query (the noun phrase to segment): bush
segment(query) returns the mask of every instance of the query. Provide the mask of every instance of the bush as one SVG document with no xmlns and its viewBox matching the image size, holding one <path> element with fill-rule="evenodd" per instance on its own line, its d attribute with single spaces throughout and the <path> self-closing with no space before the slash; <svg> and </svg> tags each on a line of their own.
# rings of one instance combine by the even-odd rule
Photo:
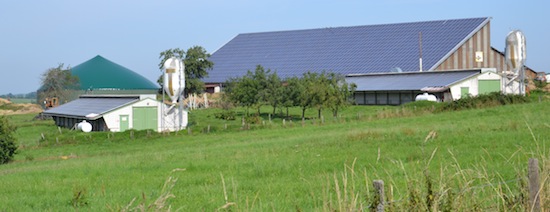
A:
<svg viewBox="0 0 550 212">
<path fill-rule="evenodd" d="M 10 162 L 13 158 L 14 154 L 16 154 L 17 146 L 15 143 L 16 141 L 15 137 L 13 135 L 16 129 L 16 127 L 11 125 L 8 120 L 5 116 L 0 116 L 0 164 L 4 164 Z"/>
<path fill-rule="evenodd" d="M 493 92 L 488 94 L 483 94 L 473 97 L 469 96 L 455 101 L 444 104 L 442 108 L 443 111 L 448 111 L 465 109 L 482 108 L 504 105 L 523 103 L 530 102 L 529 98 L 521 95 L 509 94 L 502 94 L 498 92 Z"/>
<path fill-rule="evenodd" d="M 225 120 L 235 120 L 235 112 L 231 110 L 222 110 L 224 111 L 220 112 L 214 114 L 215 118 Z"/>
</svg>

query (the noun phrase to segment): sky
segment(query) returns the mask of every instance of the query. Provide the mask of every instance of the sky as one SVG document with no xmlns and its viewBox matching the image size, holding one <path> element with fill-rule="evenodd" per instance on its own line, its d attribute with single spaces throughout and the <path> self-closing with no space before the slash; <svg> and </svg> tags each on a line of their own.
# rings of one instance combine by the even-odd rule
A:
<svg viewBox="0 0 550 212">
<path fill-rule="evenodd" d="M 73 67 L 99 55 L 140 74 L 154 82 L 161 73 L 158 67 L 160 52 L 172 48 L 187 49 L 196 45 L 204 47 L 211 54 L 240 33 L 260 32 L 395 23 L 481 17 L 491 17 L 491 42 L 493 47 L 504 52 L 504 40 L 509 31 L 517 29 L 524 31 L 527 42 L 527 65 L 536 71 L 550 73 L 550 24 L 550 0 L 511 1 L 507 0 L 362 0 L 342 0 L 338 1 L 318 0 L 206 0 L 200 1 L 192 0 L 103 0 L 85 1 L 63 0 L 34 1 L 26 0 L 0 0 L 0 94 L 22 94 L 36 91 L 40 84 L 41 75 L 47 70 L 60 64 Z"/>
</svg>

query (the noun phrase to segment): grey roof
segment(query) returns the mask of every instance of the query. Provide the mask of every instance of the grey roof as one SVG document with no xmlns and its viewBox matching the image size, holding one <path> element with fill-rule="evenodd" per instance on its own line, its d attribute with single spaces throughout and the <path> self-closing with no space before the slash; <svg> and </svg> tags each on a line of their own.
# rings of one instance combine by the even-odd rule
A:
<svg viewBox="0 0 550 212">
<path fill-rule="evenodd" d="M 348 83 L 354 83 L 358 86 L 356 90 L 359 91 L 418 91 L 428 87 L 447 87 L 475 76 L 481 73 L 481 70 L 475 70 L 447 71 L 416 72 L 400 73 L 370 74 L 357 76 L 349 76 L 345 78 Z"/>
<path fill-rule="evenodd" d="M 134 102 L 139 101 L 139 97 L 83 97 L 51 109 L 44 111 L 44 115 L 58 116 L 65 117 L 72 117 L 93 120 L 101 117 L 106 113 L 118 108 Z M 85 117 L 90 114 L 97 114 L 97 116 Z"/>
<path fill-rule="evenodd" d="M 489 17 L 477 18 L 389 24 L 329 28 L 240 34 L 211 55 L 210 59 L 214 64 L 213 69 L 209 71 L 209 76 L 203 79 L 207 83 L 223 83 L 229 78 L 243 76 L 249 70 L 254 70 L 257 65 L 276 71 L 281 78 L 299 76 L 308 71 L 318 72 L 327 71 L 341 74 L 372 73 L 390 72 L 393 68 L 398 67 L 405 72 L 419 71 L 419 34 L 422 33 L 422 49 L 424 70 L 431 70 L 435 68 L 479 30 L 489 22 Z"/>
</svg>

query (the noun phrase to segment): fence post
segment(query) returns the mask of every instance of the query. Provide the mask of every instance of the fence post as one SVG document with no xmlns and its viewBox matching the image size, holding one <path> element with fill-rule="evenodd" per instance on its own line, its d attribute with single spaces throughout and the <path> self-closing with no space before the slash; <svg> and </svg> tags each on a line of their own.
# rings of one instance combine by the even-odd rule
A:
<svg viewBox="0 0 550 212">
<path fill-rule="evenodd" d="M 540 189 L 539 175 L 539 171 L 538 160 L 534 158 L 530 158 L 528 164 L 528 171 L 529 185 L 530 209 L 529 211 L 537 212 L 541 212 L 540 202 L 539 187 Z"/>
<path fill-rule="evenodd" d="M 377 200 L 378 205 L 376 205 L 376 212 L 383 212 L 384 210 L 384 203 L 385 205 L 384 196 L 384 182 L 381 180 L 374 180 L 373 182 L 373 186 L 375 190 L 376 196 L 377 198 L 378 196 L 378 202 Z M 374 207 L 374 206 L 375 205 L 371 206 Z"/>
</svg>

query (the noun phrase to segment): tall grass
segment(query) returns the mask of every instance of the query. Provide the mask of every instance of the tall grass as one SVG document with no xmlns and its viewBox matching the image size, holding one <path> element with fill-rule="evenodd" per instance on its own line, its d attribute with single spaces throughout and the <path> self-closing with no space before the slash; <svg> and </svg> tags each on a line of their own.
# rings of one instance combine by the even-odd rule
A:
<svg viewBox="0 0 550 212">
<path fill-rule="evenodd" d="M 166 197 L 161 210 L 202 211 L 226 210 L 235 211 L 282 211 L 369 210 L 376 202 L 371 181 L 378 179 L 385 180 L 386 208 L 397 211 L 404 210 L 526 210 L 524 193 L 527 158 L 536 157 L 541 161 L 541 176 L 548 176 L 548 152 L 546 144 L 550 135 L 550 114 L 540 113 L 548 107 L 548 102 L 535 103 L 478 109 L 378 118 L 376 114 L 398 107 L 350 107 L 339 117 L 324 121 L 308 119 L 303 127 L 298 119 L 285 127 L 279 117 L 258 125 L 249 130 L 241 129 L 241 120 L 229 121 L 208 118 L 215 110 L 192 111 L 193 126 L 191 135 L 186 132 L 160 134 L 144 131 L 131 131 L 120 133 L 105 132 L 86 134 L 57 128 L 49 121 L 32 122 L 32 116 L 13 116 L 12 120 L 20 126 L 17 134 L 22 147 L 14 162 L 0 167 L 0 210 L 32 211 L 37 210 L 73 211 L 76 203 L 79 210 L 155 210 L 154 202 L 160 197 Z M 548 179 L 541 179 L 543 191 L 548 192 Z M 211 133 L 204 133 L 199 129 L 211 124 Z M 544 208 L 548 208 L 548 194 L 544 192 Z M 174 179 L 166 190 L 167 174 Z M 178 168 L 186 169 L 181 172 L 169 172 Z M 225 122 L 230 125 L 227 130 L 222 127 Z M 221 125 L 213 131 L 216 122 Z"/>
</svg>

